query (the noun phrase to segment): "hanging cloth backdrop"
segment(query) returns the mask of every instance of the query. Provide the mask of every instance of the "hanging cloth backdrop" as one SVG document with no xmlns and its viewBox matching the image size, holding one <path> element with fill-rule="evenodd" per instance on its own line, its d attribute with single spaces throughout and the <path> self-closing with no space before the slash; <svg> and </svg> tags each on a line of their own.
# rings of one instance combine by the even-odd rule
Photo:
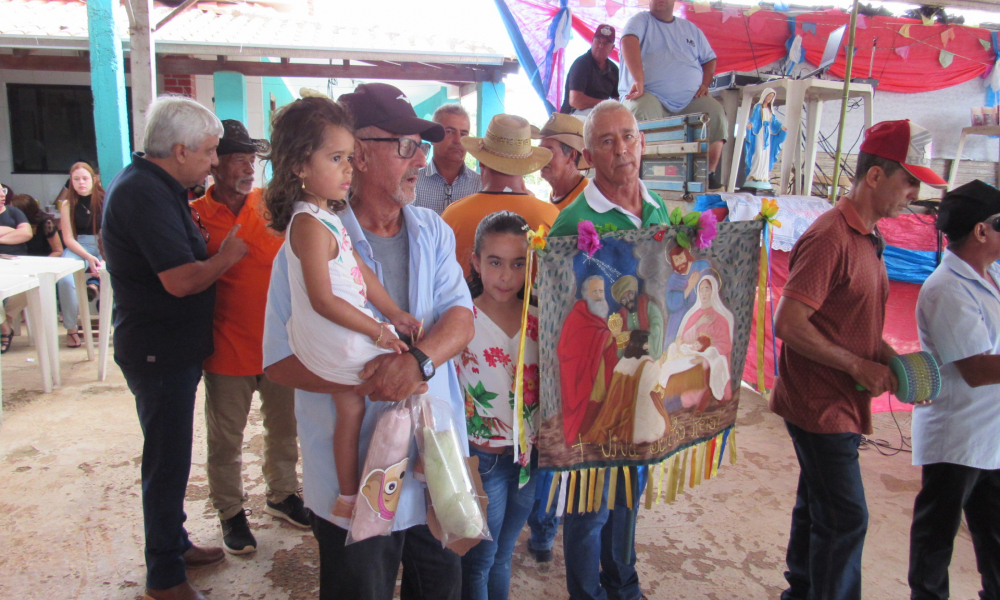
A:
<svg viewBox="0 0 1000 600">
<path fill-rule="evenodd" d="M 926 92 L 950 87 L 988 74 L 997 60 L 996 41 L 988 30 L 956 25 L 923 25 L 920 20 L 861 16 L 856 37 L 855 77 L 868 77 L 873 51 L 875 56 L 870 76 L 880 80 L 879 90 L 906 93 Z M 495 0 L 520 62 L 550 114 L 562 104 L 566 71 L 576 56 L 564 56 L 571 29 L 590 44 L 597 24 L 608 23 L 616 28 L 618 49 L 622 30 L 628 19 L 639 11 L 648 10 L 648 0 Z M 705 34 L 717 55 L 716 73 L 756 70 L 787 57 L 793 33 L 801 36 L 806 59 L 815 66 L 820 60 L 829 35 L 835 28 L 849 23 L 849 14 L 836 10 L 799 14 L 792 18 L 787 13 L 746 7 L 711 8 L 705 5 L 677 2 L 674 13 L 696 24 Z M 846 57 L 843 50 L 828 73 L 843 78 Z M 610 58 L 620 63 L 617 48 Z"/>
<path fill-rule="evenodd" d="M 762 222 L 721 223 L 709 248 L 678 249 L 674 230 L 655 227 L 606 235 L 592 257 L 579 249 L 577 236 L 548 238 L 548 251 L 540 261 L 538 279 L 541 430 L 538 443 L 540 467 L 559 471 L 656 464 L 687 448 L 703 457 L 707 451 L 721 457 L 723 441 L 735 424 L 740 392 L 740 375 L 750 338 L 751 312 L 757 282 Z M 670 267 L 680 261 L 686 267 Z"/>
</svg>

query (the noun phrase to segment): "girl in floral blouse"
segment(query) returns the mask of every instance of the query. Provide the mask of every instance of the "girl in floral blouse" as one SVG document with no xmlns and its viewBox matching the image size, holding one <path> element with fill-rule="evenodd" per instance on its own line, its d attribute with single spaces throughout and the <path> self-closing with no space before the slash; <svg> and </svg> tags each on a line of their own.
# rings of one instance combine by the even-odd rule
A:
<svg viewBox="0 0 1000 600">
<path fill-rule="evenodd" d="M 463 598 L 475 600 L 504 600 L 508 597 L 512 552 L 534 502 L 534 478 L 529 476 L 529 459 L 533 458 L 531 448 L 538 437 L 538 377 L 537 310 L 531 306 L 529 310 L 524 366 L 524 413 L 522 422 L 530 450 L 514 461 L 514 384 L 519 345 L 526 262 L 528 225 L 523 218 L 508 210 L 487 215 L 476 230 L 469 286 L 474 300 L 475 336 L 457 362 L 458 375 L 465 395 L 466 416 L 471 455 L 479 457 L 479 471 L 489 500 L 487 519 L 493 540 L 484 540 L 475 546 L 462 558 Z"/>
</svg>

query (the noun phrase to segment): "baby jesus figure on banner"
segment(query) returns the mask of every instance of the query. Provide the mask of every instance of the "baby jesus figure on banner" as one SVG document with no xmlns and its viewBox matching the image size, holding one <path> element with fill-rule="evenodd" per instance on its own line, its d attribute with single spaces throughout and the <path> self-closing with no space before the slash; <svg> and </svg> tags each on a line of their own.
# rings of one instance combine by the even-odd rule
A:
<svg viewBox="0 0 1000 600">
<path fill-rule="evenodd" d="M 744 149 L 744 157 L 746 168 L 746 179 L 742 189 L 754 192 L 770 192 L 772 188 L 770 181 L 770 172 L 776 161 L 782 145 L 787 135 L 787 130 L 773 113 L 773 102 L 777 92 L 768 87 L 762 93 L 760 99 L 755 105 L 747 127 Z"/>
</svg>

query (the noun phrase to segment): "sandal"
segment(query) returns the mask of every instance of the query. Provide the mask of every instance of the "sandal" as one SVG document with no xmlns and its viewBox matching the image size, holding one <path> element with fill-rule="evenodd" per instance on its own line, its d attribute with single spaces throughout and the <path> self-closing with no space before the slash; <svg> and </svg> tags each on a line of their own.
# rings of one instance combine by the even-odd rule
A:
<svg viewBox="0 0 1000 600">
<path fill-rule="evenodd" d="M 6 353 L 9 349 L 14 335 L 13 332 L 9 334 L 0 334 L 0 354 Z"/>
<path fill-rule="evenodd" d="M 67 344 L 66 344 L 68 348 L 78 348 L 82 346 L 82 342 L 80 337 L 78 333 L 67 333 Z"/>
</svg>

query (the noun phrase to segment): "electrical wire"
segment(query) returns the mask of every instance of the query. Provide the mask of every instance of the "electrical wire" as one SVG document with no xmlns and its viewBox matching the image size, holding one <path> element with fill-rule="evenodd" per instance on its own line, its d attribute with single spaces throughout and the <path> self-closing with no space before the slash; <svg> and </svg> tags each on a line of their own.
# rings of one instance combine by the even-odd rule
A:
<svg viewBox="0 0 1000 600">
<path fill-rule="evenodd" d="M 890 395 L 889 407 L 892 417 L 900 437 L 900 443 L 898 447 L 894 447 L 887 441 L 882 439 L 872 438 L 862 435 L 861 442 L 859 446 L 859 450 L 875 449 L 880 454 L 884 456 L 893 456 L 901 452 L 912 453 L 912 438 L 909 436 L 904 436 L 892 406 L 891 397 Z"/>
</svg>

